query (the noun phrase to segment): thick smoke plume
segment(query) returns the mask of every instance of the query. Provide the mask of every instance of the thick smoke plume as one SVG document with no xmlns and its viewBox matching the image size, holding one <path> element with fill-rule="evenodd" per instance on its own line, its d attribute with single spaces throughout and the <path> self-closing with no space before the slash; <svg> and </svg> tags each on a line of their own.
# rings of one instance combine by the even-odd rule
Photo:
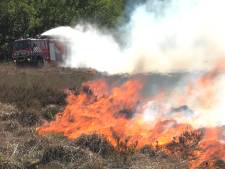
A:
<svg viewBox="0 0 225 169">
<path fill-rule="evenodd" d="M 117 35 L 115 36 L 107 30 L 99 29 L 93 25 L 87 24 L 78 24 L 75 28 L 67 27 L 59 27 L 45 32 L 44 35 L 53 35 L 69 39 L 71 47 L 71 56 L 65 60 L 64 66 L 75 67 L 89 67 L 112 74 L 117 73 L 130 73 L 153 72 L 167 73 L 180 71 L 189 72 L 205 72 L 215 70 L 218 64 L 224 62 L 225 46 L 224 48 L 225 40 L 225 1 L 221 0 L 173 0 L 167 1 L 153 0 L 149 0 L 144 4 L 138 5 L 130 15 L 129 22 L 117 28 Z M 192 119 L 193 126 L 213 126 L 225 124 L 223 111 L 225 103 L 224 102 L 225 91 L 223 86 L 225 85 L 224 75 L 220 73 L 225 71 L 222 67 L 216 78 L 210 81 L 210 84 L 196 84 L 190 96 L 184 104 L 189 106 L 196 111 L 183 120 Z M 189 91 L 191 80 L 196 80 L 197 76 L 191 78 L 189 77 L 180 83 L 172 93 L 177 93 L 177 91 L 184 95 L 190 95 Z M 156 104 L 150 101 L 145 110 L 144 117 L 147 121 L 153 121 L 157 118 L 152 111 L 152 105 Z M 176 105 L 174 95 L 163 102 L 170 105 L 159 105 L 165 107 L 176 107 L 181 105 Z M 202 100 L 203 104 L 198 101 L 204 98 L 209 101 Z M 162 116 L 158 110 L 157 115 Z M 120 40 L 114 38 L 120 36 Z"/>
<path fill-rule="evenodd" d="M 179 100 L 183 100 L 183 103 L 196 111 L 191 113 L 186 111 L 184 112 L 190 115 L 182 120 L 191 120 L 192 125 L 198 127 L 224 125 L 224 101 L 225 91 L 223 87 L 225 83 L 223 74 L 224 70 L 225 38 L 225 1 L 221 0 L 173 0 L 167 1 L 153 0 L 149 0 L 144 4 L 138 5 L 131 14 L 129 22 L 117 28 L 117 36 L 113 36 L 108 30 L 101 30 L 94 26 L 89 24 L 84 25 L 78 24 L 75 28 L 65 27 L 61 27 L 45 32 L 44 35 L 54 35 L 69 39 L 71 47 L 71 53 L 70 57 L 66 59 L 64 65 L 72 67 L 89 67 L 112 74 L 117 73 L 130 73 L 153 72 L 168 73 L 182 71 L 192 73 L 192 77 L 180 82 L 176 87 L 171 96 L 162 102 L 170 105 L 157 105 L 160 107 L 170 107 L 165 112 L 170 112 L 171 107 L 178 107 L 182 104 L 173 102 Z M 160 114 L 158 110 L 154 112 L 152 109 L 157 103 L 151 101 L 146 106 L 144 113 L 144 118 L 148 121 L 155 121 L 158 116 L 167 116 L 168 114 Z M 207 77 L 210 81 L 206 83 L 204 78 L 202 79 L 193 74 L 195 72 L 213 72 L 219 68 L 216 78 Z M 179 93 L 185 98 L 175 98 L 175 93 Z M 192 80 L 199 82 L 190 86 Z M 120 40 L 115 39 L 120 36 Z M 222 67 L 217 64 L 222 63 Z M 169 113 L 170 117 L 174 113 Z M 190 88 L 192 93 L 190 95 Z"/>
<path fill-rule="evenodd" d="M 149 0 L 144 4 L 138 5 L 130 15 L 130 21 L 112 32 L 117 32 L 115 36 L 108 30 L 99 29 L 93 25 L 87 24 L 77 24 L 74 28 L 66 27 L 61 27 L 50 30 L 44 33 L 44 35 L 55 35 L 69 39 L 71 47 L 71 53 L 70 57 L 66 59 L 64 65 L 71 67 L 89 67 L 112 74 L 117 73 L 136 73 L 153 71 L 158 72 L 191 71 L 210 69 L 217 59 L 223 57 L 225 52 L 224 43 L 225 45 L 225 22 L 224 18 L 225 14 L 225 2 L 222 0 L 173 0 L 167 1 L 153 0 Z M 120 45 L 118 41 L 122 41 L 124 45 Z M 115 37 L 121 37 L 119 40 Z"/>
<path fill-rule="evenodd" d="M 117 28 L 117 36 L 104 29 L 99 29 L 93 25 L 87 24 L 86 25 L 78 24 L 75 28 L 67 27 L 61 27 L 45 32 L 44 35 L 55 35 L 70 40 L 71 52 L 70 57 L 66 59 L 64 65 L 71 67 L 89 67 L 112 74 L 117 73 L 131 73 L 154 72 L 167 73 L 180 71 L 193 73 L 200 72 L 209 72 L 208 74 L 216 73 L 215 77 L 208 76 L 198 77 L 193 75 L 180 82 L 170 96 L 169 96 L 157 107 L 163 107 L 170 114 L 159 114 L 160 111 L 151 108 L 159 103 L 150 101 L 146 106 L 144 113 L 144 118 L 148 121 L 153 121 L 157 120 L 157 116 L 171 117 L 175 114 L 170 112 L 171 107 L 183 105 L 179 103 L 174 103 L 174 100 L 183 100 L 183 104 L 190 106 L 196 112 L 186 111 L 184 112 L 190 116 L 178 120 L 189 123 L 189 119 L 195 127 L 225 125 L 223 109 L 225 93 L 224 86 L 225 82 L 223 73 L 225 66 L 225 46 L 225 24 L 224 20 L 225 14 L 225 1 L 221 0 L 172 0 L 168 1 L 152 0 L 148 0 L 146 3 L 139 5 L 131 12 L 129 22 Z M 176 98 L 176 95 L 183 95 L 185 98 Z M 192 85 L 192 81 L 198 81 Z M 120 36 L 120 40 L 115 39 Z M 165 103 L 169 105 L 161 105 Z"/>
</svg>

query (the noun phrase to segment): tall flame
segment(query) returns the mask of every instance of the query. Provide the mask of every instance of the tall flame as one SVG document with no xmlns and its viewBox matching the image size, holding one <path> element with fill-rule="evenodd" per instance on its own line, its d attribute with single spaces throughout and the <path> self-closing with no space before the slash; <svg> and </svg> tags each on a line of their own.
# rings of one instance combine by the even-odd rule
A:
<svg viewBox="0 0 225 169">
<path fill-rule="evenodd" d="M 147 144 L 158 144 L 163 146 L 169 144 L 175 137 L 179 137 L 186 131 L 196 131 L 201 128 L 204 128 L 204 134 L 199 144 L 200 149 L 195 151 L 195 155 L 199 158 L 191 163 L 191 167 L 196 169 L 203 161 L 219 159 L 225 161 L 225 144 L 224 127 L 218 126 L 212 126 L 208 125 L 206 120 L 202 125 L 201 122 L 203 117 L 208 115 L 208 111 L 212 112 L 217 105 L 217 96 L 215 84 L 225 67 L 224 61 L 220 61 L 213 70 L 205 74 L 196 80 L 189 83 L 182 91 L 182 93 L 175 91 L 170 94 L 158 94 L 156 97 L 146 98 L 140 94 L 143 89 L 144 85 L 140 80 L 127 80 L 124 84 L 116 86 L 109 85 L 106 81 L 102 80 L 87 82 L 82 85 L 82 89 L 79 94 L 70 92 L 67 99 L 68 103 L 64 111 L 57 114 L 55 120 L 49 123 L 47 122 L 37 129 L 38 133 L 42 135 L 54 132 L 62 133 L 72 141 L 83 134 L 91 134 L 96 133 L 102 135 L 107 138 L 112 145 L 116 146 L 116 136 L 119 136 L 121 140 L 125 140 L 129 139 L 129 144 L 137 143 L 138 148 L 142 147 Z M 190 109 L 189 105 L 197 111 Z M 173 108 L 174 104 L 178 108 Z"/>
<path fill-rule="evenodd" d="M 138 146 L 140 147 L 152 142 L 158 141 L 161 143 L 168 143 L 171 139 L 171 135 L 176 136 L 180 135 L 185 130 L 190 127 L 188 124 L 179 124 L 173 120 L 158 121 L 155 125 L 148 124 L 143 118 L 141 112 L 140 113 L 143 99 L 139 94 L 144 85 L 140 81 L 130 80 L 118 87 L 114 87 L 110 89 L 109 85 L 105 81 L 99 80 L 101 81 L 88 82 L 83 84 L 83 90 L 79 95 L 71 94 L 67 97 L 68 104 L 63 112 L 57 114 L 55 121 L 45 124 L 38 129 L 39 134 L 45 134 L 51 132 L 61 132 L 72 141 L 83 134 L 90 134 L 97 133 L 105 136 L 114 145 L 116 144 L 114 134 L 118 135 L 123 141 L 130 137 L 130 143 L 138 142 Z"/>
</svg>

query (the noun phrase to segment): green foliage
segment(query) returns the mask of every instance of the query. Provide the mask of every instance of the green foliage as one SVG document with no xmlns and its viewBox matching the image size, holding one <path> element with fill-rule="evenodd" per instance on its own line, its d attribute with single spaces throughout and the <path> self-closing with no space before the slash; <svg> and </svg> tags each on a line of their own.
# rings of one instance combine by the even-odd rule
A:
<svg viewBox="0 0 225 169">
<path fill-rule="evenodd" d="M 78 15 L 81 16 L 82 19 L 86 19 L 87 21 L 97 23 L 101 25 L 110 26 L 110 27 L 115 25 L 118 20 L 117 20 L 121 15 L 123 10 L 124 4 L 123 0 L 116 0 L 118 1 L 112 0 L 79 0 L 77 5 L 80 10 Z"/>
<path fill-rule="evenodd" d="M 111 27 L 115 26 L 119 19 L 122 15 L 125 1 L 123 0 L 60 0 L 54 1 L 56 0 L 5 0 L 0 2 L 0 55 L 10 55 L 10 43 L 19 38 L 28 36 L 32 37 L 45 31 L 49 29 L 57 26 L 70 25 L 72 26 L 80 22 L 89 22 L 97 24 L 101 26 Z"/>
</svg>

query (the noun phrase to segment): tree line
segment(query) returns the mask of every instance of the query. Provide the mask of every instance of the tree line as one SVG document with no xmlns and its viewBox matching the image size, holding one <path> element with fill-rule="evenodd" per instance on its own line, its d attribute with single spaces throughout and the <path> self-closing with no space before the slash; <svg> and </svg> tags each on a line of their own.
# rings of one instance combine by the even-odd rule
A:
<svg viewBox="0 0 225 169">
<path fill-rule="evenodd" d="M 145 0 L 1 0 L 0 3 L 0 54 L 1 58 L 8 57 L 10 56 L 11 49 L 11 45 L 13 41 L 22 37 L 33 37 L 46 31 L 52 28 L 59 26 L 69 25 L 73 26 L 77 23 L 84 21 L 89 23 L 93 23 L 102 26 L 112 28 L 120 22 L 124 22 L 126 15 L 126 7 L 129 2 L 129 9 L 136 4 L 140 2 L 147 1 Z"/>
<path fill-rule="evenodd" d="M 0 3 L 0 54 L 2 57 L 10 55 L 10 44 L 16 39 L 23 37 L 34 37 L 39 34 L 43 33 L 45 31 L 58 26 L 69 25 L 74 25 L 79 22 L 83 21 L 93 23 L 103 26 L 109 27 L 113 27 L 122 15 L 124 9 L 125 1 L 123 0 L 56 0 L 2 0 Z"/>
</svg>

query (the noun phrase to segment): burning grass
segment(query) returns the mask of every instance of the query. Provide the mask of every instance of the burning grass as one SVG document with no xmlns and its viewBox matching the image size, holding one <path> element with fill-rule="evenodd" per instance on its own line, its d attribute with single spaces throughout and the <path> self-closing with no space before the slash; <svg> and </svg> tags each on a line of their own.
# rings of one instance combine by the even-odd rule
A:
<svg viewBox="0 0 225 169">
<path fill-rule="evenodd" d="M 98 169 L 138 169 L 161 168 L 165 169 L 186 168 L 224 168 L 224 145 L 217 140 L 224 128 L 209 128 L 195 129 L 189 124 L 176 122 L 176 119 L 167 119 L 163 118 L 151 123 L 142 119 L 142 105 L 149 99 L 147 94 L 143 92 L 146 88 L 140 80 L 144 78 L 139 75 L 132 77 L 125 76 L 121 77 L 117 76 L 109 77 L 82 70 L 76 70 L 52 68 L 37 69 L 27 68 L 22 69 L 4 65 L 0 70 L 0 75 L 4 80 L 0 82 L 0 87 L 3 92 L 0 95 L 0 141 L 0 168 L 9 168 L 28 169 L 44 168 L 49 169 L 54 168 L 73 169 L 71 168 L 85 169 L 89 168 Z M 181 116 L 184 112 L 192 113 L 193 110 L 184 104 L 167 110 L 175 116 L 179 112 Z M 162 94 L 156 97 L 151 97 L 159 101 L 164 101 Z M 200 80 L 196 84 L 202 86 L 203 82 L 211 83 L 207 80 Z M 195 85 L 191 85 L 189 92 L 192 93 L 195 89 Z M 102 80 L 85 82 L 97 77 Z M 35 131 L 38 126 L 38 130 L 39 135 Z M 210 75 L 203 78 L 213 77 Z M 154 104 L 153 108 L 158 108 Z M 65 100 L 67 96 L 67 103 Z"/>
<path fill-rule="evenodd" d="M 41 136 L 53 132 L 63 133 L 69 140 L 75 140 L 84 134 L 89 135 L 95 133 L 106 138 L 118 153 L 125 157 L 123 162 L 128 161 L 128 157 L 132 157 L 136 150 L 141 148 L 145 145 L 152 145 L 156 144 L 156 147 L 160 147 L 165 152 L 170 155 L 174 155 L 178 158 L 182 157 L 184 159 L 189 160 L 191 168 L 197 168 L 203 162 L 212 159 L 216 157 L 224 161 L 224 151 L 219 154 L 217 146 L 223 149 L 225 145 L 218 140 L 223 134 L 215 131 L 220 130 L 219 127 L 209 128 L 207 127 L 203 128 L 204 132 L 199 129 L 195 129 L 190 122 L 179 122 L 179 119 L 186 118 L 184 112 L 182 116 L 182 111 L 194 112 L 186 106 L 179 105 L 179 108 L 168 108 L 162 105 L 157 108 L 152 108 L 149 112 L 164 113 L 166 117 L 157 115 L 152 123 L 147 122 L 145 116 L 146 106 L 146 102 L 149 103 L 148 98 L 143 98 L 140 94 L 144 84 L 138 80 L 129 80 L 117 86 L 110 86 L 105 80 L 96 80 L 98 81 L 86 82 L 82 85 L 81 90 L 77 93 L 70 92 L 67 98 L 68 103 L 64 111 L 57 114 L 55 120 L 47 122 L 36 130 Z M 187 86 L 187 90 L 190 95 L 199 87 L 205 87 L 201 89 L 197 100 L 200 107 L 204 107 L 214 101 L 214 96 L 211 102 L 205 99 L 206 95 L 215 96 L 210 85 L 218 75 L 218 70 L 217 69 L 204 75 L 191 84 Z M 155 100 L 159 103 L 164 100 L 164 95 L 160 95 L 150 100 Z M 205 148 L 209 150 L 205 152 L 201 150 Z M 211 132 L 216 134 L 208 136 Z M 192 96 L 187 96 L 186 100 Z M 194 156 L 198 159 L 193 160 Z"/>
<path fill-rule="evenodd" d="M 5 138 L 1 141 L 0 151 L 2 152 L 0 164 L 2 168 L 16 168 L 20 169 L 29 168 L 35 169 L 36 168 L 44 168 L 48 169 L 55 168 L 63 168 L 67 169 L 73 168 L 86 169 L 90 168 L 97 169 L 132 168 L 130 169 L 145 168 L 175 168 L 178 166 L 181 168 L 188 168 L 188 162 L 179 158 L 166 155 L 162 148 L 156 146 L 152 149 L 139 150 L 134 146 L 127 145 L 127 142 L 123 142 L 119 137 L 115 148 L 103 136 L 95 135 L 83 135 L 72 142 L 66 139 L 59 134 L 50 134 L 44 137 L 37 136 L 32 128 L 33 127 L 23 126 L 19 123 L 17 128 L 12 131 L 1 130 L 1 136 L 3 136 L 3 132 L 5 132 Z M 13 117 L 10 121 L 17 121 Z M 0 125 L 4 125 L 2 120 Z"/>
</svg>

